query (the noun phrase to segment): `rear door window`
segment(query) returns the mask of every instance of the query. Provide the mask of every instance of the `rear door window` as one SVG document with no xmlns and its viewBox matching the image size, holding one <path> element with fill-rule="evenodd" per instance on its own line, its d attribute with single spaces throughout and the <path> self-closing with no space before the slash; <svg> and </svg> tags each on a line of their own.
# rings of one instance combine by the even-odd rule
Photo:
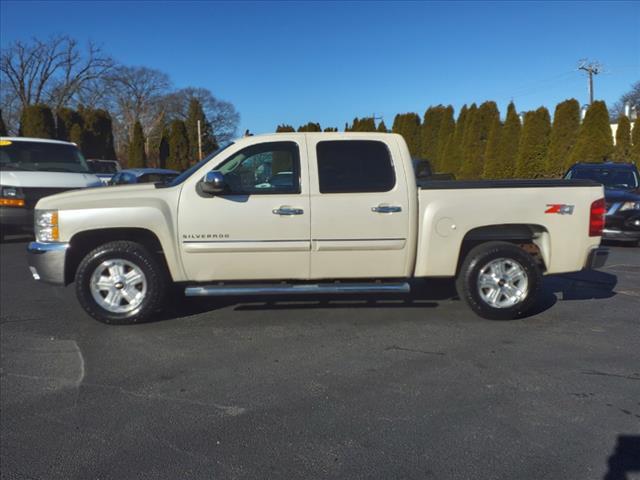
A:
<svg viewBox="0 0 640 480">
<path fill-rule="evenodd" d="M 390 153 L 386 144 L 378 141 L 359 140 L 319 141 L 316 148 L 318 165 L 319 185 L 320 192 L 324 194 L 337 193 L 384 192 L 392 190 L 395 185 L 395 175 Z"/>
</svg>

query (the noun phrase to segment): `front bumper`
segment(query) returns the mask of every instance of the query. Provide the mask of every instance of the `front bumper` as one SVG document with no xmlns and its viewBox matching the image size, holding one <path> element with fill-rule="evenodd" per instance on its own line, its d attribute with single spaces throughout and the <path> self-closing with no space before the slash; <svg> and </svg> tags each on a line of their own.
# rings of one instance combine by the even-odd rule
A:
<svg viewBox="0 0 640 480">
<path fill-rule="evenodd" d="M 640 212 L 637 210 L 629 210 L 621 211 L 618 209 L 620 204 L 616 204 L 617 206 L 612 207 L 611 212 L 606 215 L 605 220 L 605 226 L 602 237 L 606 240 L 627 241 L 635 242 L 640 240 Z"/>
<path fill-rule="evenodd" d="M 596 269 L 600 268 L 604 266 L 607 260 L 610 251 L 606 248 L 600 247 L 596 247 L 591 250 L 588 256 L 585 266 L 586 269 Z"/>
<path fill-rule="evenodd" d="M 604 240 L 627 241 L 632 242 L 636 241 L 640 241 L 640 231 L 623 230 L 619 230 L 611 228 L 605 228 L 603 231 L 602 237 Z"/>
<path fill-rule="evenodd" d="M 66 251 L 69 245 L 68 243 L 50 242 L 52 243 L 42 242 L 30 242 L 27 248 L 29 268 L 35 280 L 39 280 L 43 282 L 55 285 L 65 285 L 65 267 Z"/>
</svg>

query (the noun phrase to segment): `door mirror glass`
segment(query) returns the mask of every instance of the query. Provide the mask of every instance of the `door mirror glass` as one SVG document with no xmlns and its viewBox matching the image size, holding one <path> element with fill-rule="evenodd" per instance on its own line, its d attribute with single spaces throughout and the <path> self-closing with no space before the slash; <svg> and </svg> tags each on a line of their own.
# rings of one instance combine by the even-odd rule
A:
<svg viewBox="0 0 640 480">
<path fill-rule="evenodd" d="M 214 170 L 207 173 L 204 178 L 201 184 L 203 192 L 209 194 L 220 194 L 225 190 L 226 186 L 224 175 L 221 171 Z"/>
</svg>

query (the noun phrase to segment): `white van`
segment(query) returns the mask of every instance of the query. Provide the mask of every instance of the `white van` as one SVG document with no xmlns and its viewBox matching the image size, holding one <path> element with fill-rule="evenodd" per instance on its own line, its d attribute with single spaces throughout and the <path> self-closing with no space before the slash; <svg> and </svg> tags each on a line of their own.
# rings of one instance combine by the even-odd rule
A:
<svg viewBox="0 0 640 480">
<path fill-rule="evenodd" d="M 102 186 L 101 181 L 96 175 L 92 174 L 81 152 L 75 144 L 61 141 L 26 137 L 0 137 L 0 231 L 3 238 L 7 233 L 33 232 L 33 210 L 38 200 L 46 196 L 73 189 Z"/>
</svg>

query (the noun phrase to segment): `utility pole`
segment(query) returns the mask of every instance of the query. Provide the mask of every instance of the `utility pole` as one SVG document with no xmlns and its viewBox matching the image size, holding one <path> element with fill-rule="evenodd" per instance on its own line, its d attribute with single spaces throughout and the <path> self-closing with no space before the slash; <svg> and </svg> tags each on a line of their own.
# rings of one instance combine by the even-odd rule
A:
<svg viewBox="0 0 640 480">
<path fill-rule="evenodd" d="M 597 62 L 589 62 L 585 59 L 579 61 L 578 70 L 583 70 L 587 72 L 588 76 L 589 105 L 593 104 L 594 99 L 593 76 L 598 74 L 602 71 L 601 65 Z"/>
<path fill-rule="evenodd" d="M 199 158 L 200 161 L 203 158 L 202 153 L 202 145 L 201 126 L 201 121 L 197 119 L 197 128 L 198 140 Z"/>
</svg>

